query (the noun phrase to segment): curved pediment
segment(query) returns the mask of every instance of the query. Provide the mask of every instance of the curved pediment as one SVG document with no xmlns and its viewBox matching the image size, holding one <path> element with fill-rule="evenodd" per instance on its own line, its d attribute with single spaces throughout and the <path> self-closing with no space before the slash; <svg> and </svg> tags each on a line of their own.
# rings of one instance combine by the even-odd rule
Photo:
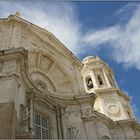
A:
<svg viewBox="0 0 140 140">
<path fill-rule="evenodd" d="M 73 89 L 72 88 L 72 82 L 69 76 L 67 75 L 69 75 L 63 66 L 49 54 L 43 54 L 45 53 L 39 50 L 30 50 L 28 54 L 28 58 L 29 72 L 30 78 L 32 79 L 33 83 L 39 90 L 43 90 L 45 93 L 45 89 L 53 92 L 60 93 L 72 93 Z"/>
</svg>

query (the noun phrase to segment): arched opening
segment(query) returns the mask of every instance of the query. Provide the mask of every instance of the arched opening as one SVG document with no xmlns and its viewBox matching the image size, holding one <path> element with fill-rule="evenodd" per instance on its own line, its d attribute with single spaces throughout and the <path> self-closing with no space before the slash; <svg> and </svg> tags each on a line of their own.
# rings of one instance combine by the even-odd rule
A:
<svg viewBox="0 0 140 140">
<path fill-rule="evenodd" d="M 86 80 L 86 85 L 88 90 L 92 89 L 94 87 L 93 82 L 90 76 L 87 76 L 85 82 Z"/>
<path fill-rule="evenodd" d="M 101 75 L 98 74 L 97 77 L 99 85 L 103 85 L 103 79 L 102 81 Z"/>
<path fill-rule="evenodd" d="M 45 75 L 45 74 L 38 71 L 32 71 L 31 74 L 30 74 L 34 84 L 36 88 L 37 88 L 42 91 L 51 91 L 55 92 L 56 90 L 55 86 L 51 79 Z"/>
<path fill-rule="evenodd" d="M 44 82 L 38 79 L 39 80 L 35 80 L 34 82 L 38 89 L 43 90 L 43 91 L 48 90 L 47 84 Z"/>
<path fill-rule="evenodd" d="M 43 87 L 40 89 L 47 89 L 48 91 L 52 91 L 56 93 L 65 94 L 71 94 L 71 92 L 78 92 L 77 86 L 76 83 L 76 78 L 71 76 L 71 75 L 67 69 L 67 67 L 66 67 L 62 64 L 55 58 L 50 54 L 46 52 L 47 53 L 40 51 L 42 50 L 36 49 L 34 50 L 30 50 L 28 57 L 29 72 L 33 81 L 33 82 L 38 79 L 39 79 L 45 83 L 45 84 L 44 84 L 40 82 L 39 81 L 40 85 L 39 87 Z M 44 85 L 46 84 L 46 86 Z"/>
</svg>

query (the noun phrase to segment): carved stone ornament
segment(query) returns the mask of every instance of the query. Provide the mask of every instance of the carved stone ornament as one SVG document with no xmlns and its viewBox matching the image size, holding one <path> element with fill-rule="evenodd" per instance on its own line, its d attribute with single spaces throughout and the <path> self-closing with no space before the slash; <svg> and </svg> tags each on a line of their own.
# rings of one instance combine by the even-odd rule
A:
<svg viewBox="0 0 140 140">
<path fill-rule="evenodd" d="M 120 111 L 120 107 L 116 106 L 118 105 L 112 104 L 108 106 L 108 111 L 111 115 L 115 115 L 119 113 Z"/>
<path fill-rule="evenodd" d="M 21 122 L 22 126 L 22 131 L 24 132 L 28 132 L 28 129 L 30 121 L 29 110 L 29 106 L 25 106 L 22 111 L 24 112 L 22 112 L 23 114 L 22 118 L 23 116 L 22 124 Z"/>
<path fill-rule="evenodd" d="M 91 118 L 95 117 L 93 113 L 93 112 L 92 108 L 87 108 L 89 109 L 83 109 L 82 112 L 82 119 L 86 120 L 93 119 Z"/>
<path fill-rule="evenodd" d="M 78 134 L 78 130 L 79 131 L 77 127 L 78 126 L 74 124 L 70 124 L 69 126 L 68 124 L 67 131 L 67 137 L 70 139 L 76 139 L 76 138 Z"/>
</svg>

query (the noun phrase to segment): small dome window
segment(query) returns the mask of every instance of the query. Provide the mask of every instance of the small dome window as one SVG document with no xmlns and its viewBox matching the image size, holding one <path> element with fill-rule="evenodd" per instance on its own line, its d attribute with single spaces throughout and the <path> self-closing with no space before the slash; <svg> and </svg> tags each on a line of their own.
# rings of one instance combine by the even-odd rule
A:
<svg viewBox="0 0 140 140">
<path fill-rule="evenodd" d="M 88 76 L 86 79 L 86 83 L 87 87 L 88 90 L 92 89 L 94 87 L 93 84 L 91 77 Z"/>
</svg>

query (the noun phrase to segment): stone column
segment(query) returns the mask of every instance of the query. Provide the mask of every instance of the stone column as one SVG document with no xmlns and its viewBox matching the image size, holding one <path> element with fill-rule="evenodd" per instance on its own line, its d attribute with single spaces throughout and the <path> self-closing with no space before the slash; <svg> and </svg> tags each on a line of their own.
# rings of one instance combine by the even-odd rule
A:
<svg viewBox="0 0 140 140">
<path fill-rule="evenodd" d="M 0 139 L 6 139 L 15 138 L 16 128 L 17 130 L 18 118 L 18 109 L 17 111 L 18 106 L 17 102 L 18 94 L 18 85 L 17 78 L 18 80 L 17 68 L 17 64 L 15 59 L 7 60 L 5 60 L 1 59 L 4 60 L 0 62 L 0 115 Z"/>
<path fill-rule="evenodd" d="M 114 81 L 116 87 L 119 88 L 119 87 L 115 79 L 114 74 L 112 77 Z"/>
<path fill-rule="evenodd" d="M 107 75 L 105 70 L 103 69 L 102 68 L 103 75 L 107 84 L 108 87 L 112 87 L 110 83 Z"/>
<path fill-rule="evenodd" d="M 97 82 L 96 77 L 94 70 L 91 70 L 91 78 L 93 82 L 94 87 L 95 89 L 99 87 Z"/>
<path fill-rule="evenodd" d="M 29 103 L 30 101 L 29 106 L 29 115 L 30 119 L 29 126 L 29 133 L 30 131 L 32 135 L 34 135 L 33 126 L 34 128 L 33 119 L 34 115 L 33 117 L 34 107 L 34 97 L 33 93 L 30 93 L 29 97 L 30 95 L 29 99 Z"/>
<path fill-rule="evenodd" d="M 24 104 L 21 104 L 21 115 L 20 113 L 21 120 L 20 124 L 21 124 L 20 128 L 20 132 L 18 134 L 17 132 L 16 138 L 19 139 L 25 139 L 29 138 L 27 139 L 33 138 L 34 134 L 33 127 L 34 127 L 33 122 L 33 109 L 34 107 L 33 102 L 34 98 L 33 93 L 25 93 L 27 94 L 26 103 L 27 104 L 22 105 Z"/>
<path fill-rule="evenodd" d="M 86 76 L 84 76 L 83 79 L 83 81 L 86 92 L 88 92 L 88 89 L 86 81 Z"/>
</svg>

